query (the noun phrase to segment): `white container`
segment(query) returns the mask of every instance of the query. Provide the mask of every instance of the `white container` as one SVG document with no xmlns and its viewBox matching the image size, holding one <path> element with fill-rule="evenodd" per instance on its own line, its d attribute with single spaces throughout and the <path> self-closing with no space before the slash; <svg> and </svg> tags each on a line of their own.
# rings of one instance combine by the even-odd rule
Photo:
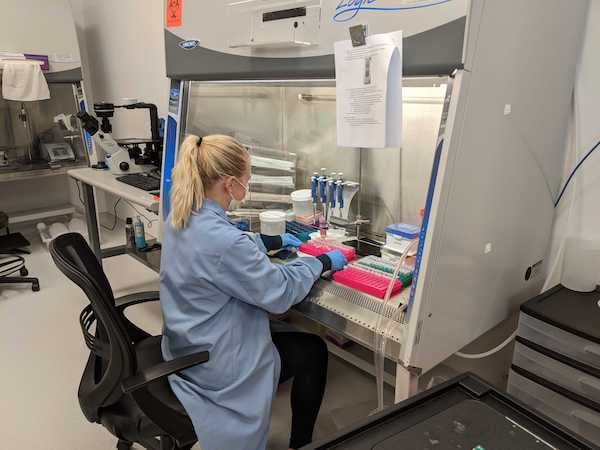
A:
<svg viewBox="0 0 600 450">
<path fill-rule="evenodd" d="M 313 214 L 313 209 L 311 191 L 310 189 L 305 189 L 292 192 L 290 196 L 292 201 L 293 206 L 293 210 L 296 216 L 307 216 Z"/>
<path fill-rule="evenodd" d="M 579 237 L 566 237 L 561 284 L 571 290 L 581 292 L 593 292 L 600 281 L 600 243 L 596 240 L 577 238 Z"/>
<path fill-rule="evenodd" d="M 259 217 L 261 225 L 261 234 L 272 236 L 278 236 L 284 234 L 286 229 L 286 213 L 282 211 L 273 210 L 260 213 Z"/>
</svg>

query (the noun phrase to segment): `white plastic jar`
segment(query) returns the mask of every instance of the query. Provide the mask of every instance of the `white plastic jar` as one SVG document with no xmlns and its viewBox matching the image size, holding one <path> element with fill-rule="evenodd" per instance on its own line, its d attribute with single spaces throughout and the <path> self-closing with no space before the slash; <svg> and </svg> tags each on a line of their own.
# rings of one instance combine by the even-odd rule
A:
<svg viewBox="0 0 600 450">
<path fill-rule="evenodd" d="M 282 211 L 275 210 L 271 210 L 260 213 L 259 216 L 261 227 L 261 234 L 272 236 L 278 236 L 284 234 L 286 229 L 286 213 Z"/>
<path fill-rule="evenodd" d="M 313 214 L 312 199 L 311 190 L 309 189 L 293 191 L 290 196 L 292 201 L 294 214 L 298 217 L 301 216 L 309 216 Z"/>
</svg>

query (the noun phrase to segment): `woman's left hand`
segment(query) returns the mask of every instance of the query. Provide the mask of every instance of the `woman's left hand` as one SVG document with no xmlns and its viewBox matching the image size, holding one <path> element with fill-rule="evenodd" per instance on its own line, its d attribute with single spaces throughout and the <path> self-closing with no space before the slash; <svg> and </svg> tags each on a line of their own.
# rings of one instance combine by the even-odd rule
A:
<svg viewBox="0 0 600 450">
<path fill-rule="evenodd" d="M 282 248 L 287 249 L 298 248 L 302 245 L 302 241 L 297 238 L 293 235 L 289 233 L 286 233 L 281 236 L 282 244 Z"/>
</svg>

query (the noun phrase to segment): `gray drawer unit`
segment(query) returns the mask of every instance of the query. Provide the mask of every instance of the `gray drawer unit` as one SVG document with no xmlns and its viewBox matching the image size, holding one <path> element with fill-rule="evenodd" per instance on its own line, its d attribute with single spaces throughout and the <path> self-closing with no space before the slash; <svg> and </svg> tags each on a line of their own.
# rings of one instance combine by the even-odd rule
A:
<svg viewBox="0 0 600 450">
<path fill-rule="evenodd" d="M 584 398 L 591 402 L 595 403 L 597 408 L 600 409 L 600 379 L 591 374 L 578 369 L 546 355 L 531 348 L 521 343 L 517 342 L 515 348 L 513 361 L 513 365 L 544 379 L 547 381 Z"/>
<path fill-rule="evenodd" d="M 600 371 L 600 344 L 581 337 L 563 329 L 543 321 L 530 316 L 522 312 L 519 320 L 518 337 L 524 339 L 563 356 L 591 367 Z M 600 332 L 600 317 L 597 327 Z"/>
<path fill-rule="evenodd" d="M 508 393 L 523 402 L 537 411 L 590 441 L 600 447 L 600 414 L 596 411 L 586 407 L 568 397 L 537 383 L 529 378 L 511 370 L 508 383 Z"/>
<path fill-rule="evenodd" d="M 600 290 L 589 293 L 572 292 L 560 285 L 522 304 L 514 355 L 508 389 L 510 393 L 529 406 L 596 444 L 600 449 Z"/>
</svg>

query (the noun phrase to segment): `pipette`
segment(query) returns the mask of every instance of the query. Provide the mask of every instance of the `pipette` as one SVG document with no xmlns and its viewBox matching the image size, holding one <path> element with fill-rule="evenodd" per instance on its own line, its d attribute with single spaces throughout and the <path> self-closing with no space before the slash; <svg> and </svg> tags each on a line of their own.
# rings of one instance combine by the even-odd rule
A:
<svg viewBox="0 0 600 450">
<path fill-rule="evenodd" d="M 342 214 L 342 210 L 344 207 L 344 188 L 343 173 L 339 172 L 341 173 L 338 173 L 338 179 L 336 183 L 337 190 L 338 204 L 339 209 L 340 213 L 340 217 Z"/>
<path fill-rule="evenodd" d="M 318 191 L 318 183 L 319 177 L 318 172 L 314 172 L 312 177 L 311 178 L 311 193 L 313 205 L 313 218 L 315 225 L 317 222 L 317 213 Z"/>
<path fill-rule="evenodd" d="M 332 217 L 333 215 L 335 210 L 336 202 L 336 186 L 335 173 L 332 173 L 330 179 L 328 180 L 329 200 L 329 206 L 331 213 Z M 326 218 L 329 219 L 329 216 Z"/>
<path fill-rule="evenodd" d="M 322 167 L 321 171 L 321 175 L 319 178 L 319 193 L 322 206 L 322 211 L 324 215 L 326 211 L 327 202 L 326 175 L 325 176 L 326 169 Z"/>
</svg>

